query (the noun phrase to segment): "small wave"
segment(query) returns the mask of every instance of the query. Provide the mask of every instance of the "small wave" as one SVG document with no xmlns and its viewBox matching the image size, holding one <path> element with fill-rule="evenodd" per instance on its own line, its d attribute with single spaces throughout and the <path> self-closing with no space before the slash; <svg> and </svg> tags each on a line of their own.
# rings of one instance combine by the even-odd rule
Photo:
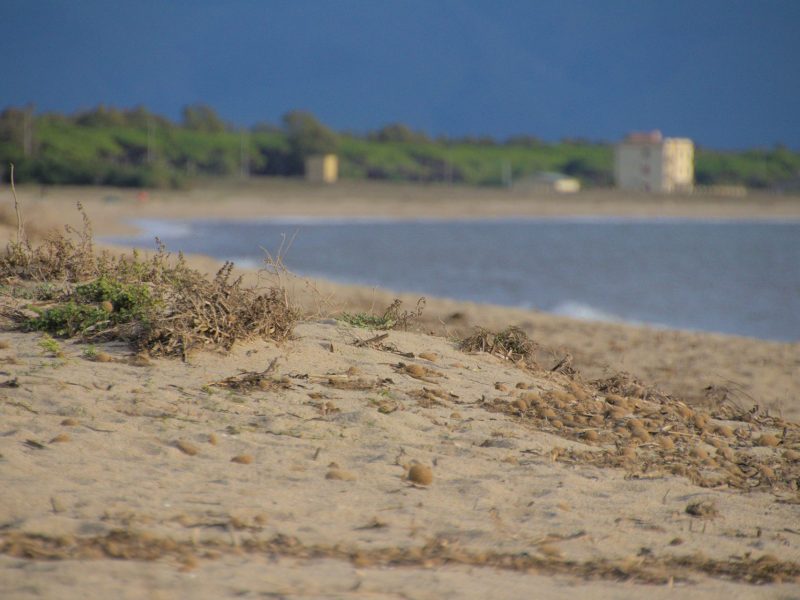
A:
<svg viewBox="0 0 800 600">
<path fill-rule="evenodd" d="M 135 219 L 131 223 L 143 231 L 135 239 L 151 239 L 155 237 L 171 239 L 189 237 L 192 233 L 192 227 L 190 223 L 157 219 Z"/>
<path fill-rule="evenodd" d="M 580 320 L 641 325 L 647 324 L 653 326 L 658 324 L 647 323 L 637 320 L 623 317 L 578 301 L 568 300 L 558 304 L 547 312 Z"/>
<path fill-rule="evenodd" d="M 236 267 L 244 269 L 259 269 L 265 266 L 263 259 L 259 260 L 250 256 L 235 256 L 228 259 L 231 263 L 232 261 Z"/>
</svg>

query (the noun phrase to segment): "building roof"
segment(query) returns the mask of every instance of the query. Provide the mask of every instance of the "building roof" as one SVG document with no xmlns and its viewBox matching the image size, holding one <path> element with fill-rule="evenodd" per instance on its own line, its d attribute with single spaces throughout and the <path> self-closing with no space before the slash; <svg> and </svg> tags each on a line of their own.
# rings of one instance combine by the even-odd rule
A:
<svg viewBox="0 0 800 600">
<path fill-rule="evenodd" d="M 655 130 L 648 132 L 632 132 L 627 135 L 624 140 L 625 143 L 638 144 L 657 144 L 663 142 L 663 137 L 660 130 Z"/>
</svg>

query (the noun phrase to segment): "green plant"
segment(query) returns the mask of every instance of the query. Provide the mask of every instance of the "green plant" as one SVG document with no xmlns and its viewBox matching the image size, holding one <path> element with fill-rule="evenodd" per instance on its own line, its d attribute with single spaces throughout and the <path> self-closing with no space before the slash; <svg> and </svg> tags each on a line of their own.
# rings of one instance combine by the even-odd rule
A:
<svg viewBox="0 0 800 600">
<path fill-rule="evenodd" d="M 31 330 L 44 331 L 57 336 L 70 337 L 82 333 L 91 327 L 108 320 L 108 314 L 100 308 L 90 305 L 76 304 L 73 300 L 42 311 L 38 317 L 29 318 L 26 322 L 26 327 Z"/>
<path fill-rule="evenodd" d="M 380 316 L 371 314 L 365 312 L 355 313 L 341 313 L 340 320 L 353 326 L 358 327 L 371 329 L 386 330 L 394 329 L 398 327 L 406 330 L 411 321 L 420 318 L 424 309 L 426 302 L 425 298 L 422 297 L 418 299 L 416 310 L 412 312 L 406 311 L 400 312 L 400 308 L 402 304 L 401 300 L 395 299 Z"/>
<path fill-rule="evenodd" d="M 59 343 L 49 335 L 45 334 L 39 342 L 39 347 L 45 352 L 55 357 L 63 357 L 63 351 Z"/>
</svg>

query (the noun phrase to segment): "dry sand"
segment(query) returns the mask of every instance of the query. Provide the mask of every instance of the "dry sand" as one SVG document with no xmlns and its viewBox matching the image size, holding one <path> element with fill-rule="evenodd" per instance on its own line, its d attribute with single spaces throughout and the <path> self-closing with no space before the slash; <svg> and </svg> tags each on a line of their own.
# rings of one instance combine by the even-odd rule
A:
<svg viewBox="0 0 800 600">
<path fill-rule="evenodd" d="M 517 323 L 543 346 L 536 368 L 526 368 L 490 354 L 462 352 L 450 337 L 392 330 L 385 339 L 362 343 L 377 334 L 327 318 L 332 310 L 387 306 L 393 293 L 292 280 L 295 295 L 313 313 L 284 345 L 255 340 L 228 353 L 198 353 L 188 362 L 166 359 L 135 361 L 121 345 L 98 346 L 107 362 L 87 360 L 83 345 L 62 341 L 62 357 L 41 348 L 39 334 L 0 332 L 0 586 L 4 598 L 169 597 L 452 598 L 597 597 L 797 597 L 800 593 L 800 535 L 798 503 L 800 432 L 796 426 L 765 414 L 799 418 L 800 346 L 732 337 L 573 321 L 539 313 L 429 299 L 421 328 L 455 335 L 477 324 L 495 328 Z M 185 195 L 159 194 L 140 204 L 130 192 L 106 190 L 20 190 L 28 223 L 40 228 L 59 222 L 78 222 L 68 200 L 83 199 L 98 234 L 120 233 L 131 216 L 240 216 L 278 214 L 468 215 L 509 214 L 680 214 L 684 216 L 797 218 L 797 199 L 703 200 L 696 208 L 686 198 L 660 202 L 592 195 L 569 199 L 409 186 L 339 186 L 333 190 L 277 181 L 260 188 L 208 189 Z M 747 409 L 754 401 L 763 409 L 747 420 L 704 420 L 706 413 L 732 403 Z M 428 485 L 408 479 L 415 463 L 432 470 Z M 569 353 L 577 373 L 550 370 Z M 625 370 L 633 375 L 602 384 L 590 382 Z M 193 264 L 211 271 L 217 264 L 197 257 Z M 235 386 L 250 371 L 253 389 Z"/>
</svg>

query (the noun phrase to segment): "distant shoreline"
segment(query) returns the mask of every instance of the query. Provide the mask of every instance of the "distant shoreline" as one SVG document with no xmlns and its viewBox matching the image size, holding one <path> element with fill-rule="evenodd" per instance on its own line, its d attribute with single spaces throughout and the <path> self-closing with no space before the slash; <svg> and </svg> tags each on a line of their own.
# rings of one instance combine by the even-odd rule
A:
<svg viewBox="0 0 800 600">
<path fill-rule="evenodd" d="M 187 190 L 159 190 L 147 192 L 121 188 L 55 186 L 44 189 L 39 186 L 17 186 L 26 220 L 38 212 L 49 225 L 56 214 L 62 224 L 80 225 L 81 219 L 77 211 L 64 210 L 64 204 L 83 203 L 98 235 L 107 236 L 133 234 L 136 228 L 130 222 L 135 219 L 173 220 L 198 218 L 207 219 L 366 219 L 377 218 L 389 220 L 450 219 L 614 219 L 637 220 L 666 219 L 794 222 L 800 220 L 800 196 L 760 194 L 737 198 L 703 196 L 635 194 L 613 190 L 589 190 L 570 195 L 525 192 L 521 190 L 457 186 L 345 181 L 329 186 L 316 185 L 293 179 L 271 178 L 236 182 L 210 181 Z M 7 203 L 11 205 L 10 190 L 6 187 Z"/>
</svg>

